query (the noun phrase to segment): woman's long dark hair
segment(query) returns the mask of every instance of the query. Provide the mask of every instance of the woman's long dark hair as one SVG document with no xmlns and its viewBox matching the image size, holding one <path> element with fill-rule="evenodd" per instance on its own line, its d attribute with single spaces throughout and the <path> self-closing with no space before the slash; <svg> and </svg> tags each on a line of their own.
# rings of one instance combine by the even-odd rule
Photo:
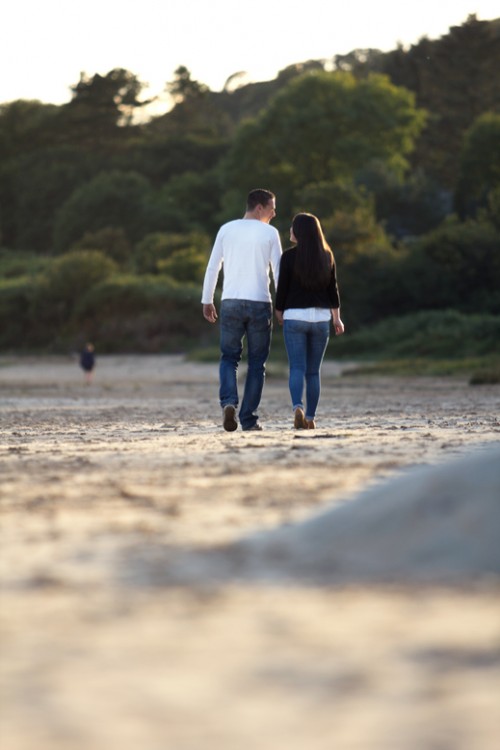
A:
<svg viewBox="0 0 500 750">
<path fill-rule="evenodd" d="M 294 267 L 294 272 L 303 287 L 312 290 L 317 290 L 327 287 L 330 281 L 334 258 L 331 249 L 326 241 L 319 221 L 316 216 L 308 213 L 298 213 L 294 218 L 292 224 L 292 230 L 297 242 L 297 250 Z"/>
</svg>

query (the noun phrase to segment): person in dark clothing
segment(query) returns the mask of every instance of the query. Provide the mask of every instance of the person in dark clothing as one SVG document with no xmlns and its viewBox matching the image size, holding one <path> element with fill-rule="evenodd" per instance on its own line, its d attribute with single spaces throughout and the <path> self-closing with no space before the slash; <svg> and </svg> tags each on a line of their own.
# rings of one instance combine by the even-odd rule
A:
<svg viewBox="0 0 500 750">
<path fill-rule="evenodd" d="M 283 325 L 285 344 L 289 361 L 289 386 L 294 414 L 294 428 L 299 429 L 312 429 L 316 427 L 315 418 L 321 390 L 320 375 L 321 366 L 330 335 L 330 322 L 332 318 L 335 335 L 341 335 L 344 331 L 344 325 L 340 317 L 340 304 L 333 253 L 326 241 L 319 221 L 316 216 L 308 213 L 299 213 L 294 217 L 289 237 L 295 245 L 284 252 L 280 264 L 278 285 L 276 294 L 275 313 L 279 324 Z M 303 401 L 304 381 L 306 386 L 306 408 Z"/>
<path fill-rule="evenodd" d="M 85 382 L 89 386 L 92 382 L 93 378 L 93 374 L 95 366 L 95 358 L 94 345 L 91 343 L 87 343 L 81 353 L 80 358 L 80 365 L 84 372 Z"/>
</svg>

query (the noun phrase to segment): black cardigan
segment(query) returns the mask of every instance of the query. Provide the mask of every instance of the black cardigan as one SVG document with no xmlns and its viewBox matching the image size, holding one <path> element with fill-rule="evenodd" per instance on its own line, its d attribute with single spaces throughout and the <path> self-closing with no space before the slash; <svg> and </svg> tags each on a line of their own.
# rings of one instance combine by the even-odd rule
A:
<svg viewBox="0 0 500 750">
<path fill-rule="evenodd" d="M 293 272 L 297 247 L 294 246 L 285 251 L 281 257 L 278 284 L 275 305 L 276 310 L 280 311 L 297 308 L 301 309 L 313 307 L 335 309 L 340 307 L 340 302 L 336 278 L 335 262 L 333 265 L 329 285 L 322 289 L 313 291 L 304 288 Z"/>
</svg>

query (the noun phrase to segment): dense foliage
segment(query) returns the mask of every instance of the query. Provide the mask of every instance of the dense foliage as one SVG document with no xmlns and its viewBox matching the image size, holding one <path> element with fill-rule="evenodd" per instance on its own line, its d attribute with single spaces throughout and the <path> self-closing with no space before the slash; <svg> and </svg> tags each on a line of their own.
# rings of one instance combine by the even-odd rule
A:
<svg viewBox="0 0 500 750">
<path fill-rule="evenodd" d="M 132 72 L 116 68 L 104 76 L 83 74 L 72 90 L 71 101 L 61 106 L 23 100 L 0 104 L 0 348 L 66 350 L 92 338 L 100 351 L 169 351 L 213 342 L 217 331 L 204 323 L 200 313 L 200 286 L 214 234 L 222 221 L 241 215 L 248 189 L 266 186 L 277 193 L 278 214 L 275 222 L 287 247 L 289 221 L 297 210 L 313 211 L 320 217 L 337 262 L 346 330 L 361 336 L 366 327 L 391 319 L 391 331 L 398 316 L 439 315 L 453 329 L 460 315 L 500 316 L 500 90 L 497 73 L 500 68 L 500 21 L 480 22 L 473 16 L 443 37 L 386 53 L 362 49 L 325 61 L 310 61 L 289 66 L 272 81 L 245 84 L 236 73 L 221 92 L 212 92 L 181 65 L 167 87 L 176 105 L 166 115 L 145 117 L 149 102 L 141 98 L 144 86 Z M 499 350 L 498 339 L 489 335 L 486 348 Z"/>
</svg>

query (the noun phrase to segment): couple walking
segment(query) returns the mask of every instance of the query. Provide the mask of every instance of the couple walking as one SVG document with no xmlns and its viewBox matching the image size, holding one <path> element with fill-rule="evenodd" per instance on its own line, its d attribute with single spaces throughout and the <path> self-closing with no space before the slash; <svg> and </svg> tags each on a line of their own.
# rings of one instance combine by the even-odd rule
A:
<svg viewBox="0 0 500 750">
<path fill-rule="evenodd" d="M 243 398 L 238 416 L 243 431 L 261 430 L 257 412 L 263 390 L 266 362 L 270 351 L 272 323 L 272 306 L 270 290 L 270 268 L 276 288 L 275 314 L 278 321 L 284 328 L 284 339 L 289 361 L 289 386 L 294 416 L 294 428 L 315 428 L 316 410 L 320 395 L 320 369 L 329 338 L 330 322 L 332 318 L 336 336 L 343 333 L 334 259 L 317 218 L 309 213 L 298 213 L 293 220 L 289 236 L 293 246 L 282 254 L 279 232 L 269 224 L 276 214 L 276 197 L 268 190 L 256 189 L 249 193 L 244 217 L 226 223 L 219 229 L 206 270 L 202 295 L 203 315 L 211 324 L 217 321 L 217 313 L 213 300 L 219 273 L 223 265 L 223 286 L 220 313 L 220 402 L 223 412 L 223 428 L 228 431 L 236 431 L 238 406 L 237 371 L 246 335 L 248 355 L 248 367 Z M 306 398 L 305 408 L 303 403 L 304 382 Z"/>
</svg>

